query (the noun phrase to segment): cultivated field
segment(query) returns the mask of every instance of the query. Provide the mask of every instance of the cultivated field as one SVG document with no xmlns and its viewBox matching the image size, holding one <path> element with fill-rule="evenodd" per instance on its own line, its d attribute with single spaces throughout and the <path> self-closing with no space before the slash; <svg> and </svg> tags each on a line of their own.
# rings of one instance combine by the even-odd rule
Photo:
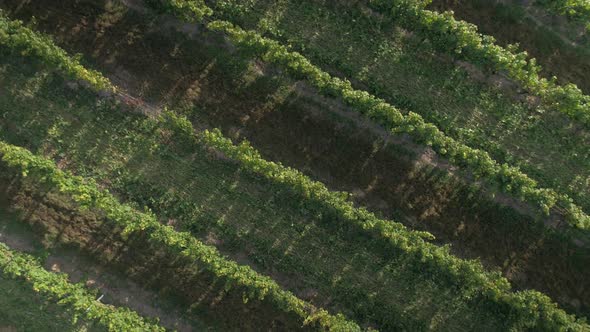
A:
<svg viewBox="0 0 590 332">
<path fill-rule="evenodd" d="M 590 303 L 590 4 L 586 0 L 520 1 L 449 0 L 63 0 L 0 0 L 0 331 L 290 331 L 297 330 L 362 331 L 589 331 Z"/>
</svg>

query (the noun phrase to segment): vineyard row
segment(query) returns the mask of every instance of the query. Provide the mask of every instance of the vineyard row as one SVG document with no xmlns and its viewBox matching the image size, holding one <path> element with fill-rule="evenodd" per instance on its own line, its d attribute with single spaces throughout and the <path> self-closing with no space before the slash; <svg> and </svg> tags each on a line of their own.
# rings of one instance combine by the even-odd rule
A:
<svg viewBox="0 0 590 332">
<path fill-rule="evenodd" d="M 296 171 L 286 169 L 279 165 L 262 160 L 257 153 L 247 145 L 243 144 L 239 147 L 234 147 L 230 142 L 214 132 L 204 132 L 202 139 L 206 143 L 243 162 L 246 167 L 272 178 L 293 181 L 307 197 L 326 202 L 326 206 L 334 206 L 345 214 L 356 214 L 367 229 L 378 232 L 395 246 L 415 257 L 417 262 L 424 262 L 425 267 L 430 266 L 436 271 L 440 271 L 458 284 L 472 286 L 467 288 L 484 292 L 486 297 L 493 300 L 500 308 L 507 306 L 516 311 L 523 321 L 534 326 L 579 326 L 574 318 L 556 307 L 547 297 L 537 292 L 510 293 L 508 281 L 498 276 L 486 274 L 479 264 L 460 260 L 450 255 L 447 250 L 427 243 L 420 239 L 425 233 L 411 233 L 400 226 L 379 220 L 364 210 L 354 210 L 348 202 L 340 195 L 328 192 L 323 185 L 313 182 Z M 178 233 L 166 226 L 160 225 L 153 215 L 139 213 L 124 205 L 119 205 L 112 196 L 100 192 L 94 184 L 84 184 L 82 179 L 68 176 L 54 167 L 49 161 L 36 157 L 21 149 L 4 145 L 4 159 L 26 174 L 30 171 L 41 179 L 47 179 L 63 192 L 69 193 L 80 203 L 101 208 L 113 219 L 127 226 L 128 232 L 146 230 L 156 242 L 169 245 L 188 257 L 201 259 L 211 271 L 232 279 L 235 283 L 250 289 L 255 296 L 263 297 L 269 295 L 282 308 L 288 308 L 308 320 L 318 320 L 323 326 L 336 326 L 350 324 L 341 317 L 330 316 L 324 312 L 311 314 L 310 306 L 287 292 L 280 290 L 272 280 L 256 275 L 251 269 L 238 266 L 221 258 L 215 249 L 204 245 L 186 233 Z M 181 120 L 184 130 L 190 123 Z M 530 310 L 533 306 L 542 310 Z M 136 221 L 129 225 L 130 220 Z"/>
<path fill-rule="evenodd" d="M 487 152 L 467 146 L 446 135 L 434 125 L 425 121 L 420 115 L 412 112 L 406 115 L 384 100 L 364 91 L 354 89 L 349 81 L 334 77 L 313 64 L 300 53 L 289 51 L 288 48 L 273 40 L 262 36 L 254 31 L 246 31 L 226 21 L 213 21 L 206 24 L 209 29 L 225 33 L 236 46 L 244 48 L 267 62 L 284 67 L 295 77 L 305 79 L 326 96 L 339 97 L 347 104 L 360 113 L 394 133 L 399 134 L 409 134 L 416 142 L 428 145 L 455 165 L 470 170 L 477 179 L 482 179 L 498 187 L 504 192 L 541 209 L 547 215 L 553 208 L 562 213 L 569 224 L 575 227 L 586 230 L 590 228 L 590 217 L 567 195 L 548 188 L 539 188 L 537 182 L 522 172 L 519 168 L 506 164 L 500 164 L 491 158 Z M 166 6 L 158 8 L 177 15 L 182 19 L 187 19 L 187 3 L 195 3 L 184 1 L 166 2 Z M 196 14 L 190 21 L 196 23 L 200 22 Z"/>
<path fill-rule="evenodd" d="M 238 264 L 223 257 L 214 247 L 203 244 L 189 233 L 175 231 L 173 227 L 161 224 L 153 214 L 148 212 L 142 213 L 125 204 L 120 203 L 117 199 L 107 192 L 100 190 L 95 182 L 75 176 L 61 170 L 50 160 L 34 155 L 26 149 L 0 142 L 0 152 L 3 162 L 17 173 L 35 180 L 72 197 L 82 207 L 100 210 L 108 218 L 124 228 L 122 235 L 127 236 L 133 233 L 141 233 L 149 237 L 151 242 L 175 250 L 178 255 L 192 260 L 203 269 L 226 281 L 226 291 L 233 287 L 244 289 L 245 298 L 263 300 L 268 297 L 281 311 L 296 313 L 305 325 L 315 326 L 333 330 L 360 331 L 359 327 L 354 323 L 346 320 L 342 315 L 333 316 L 323 309 L 319 309 L 284 290 L 270 278 L 259 274 L 249 267 Z"/>
<path fill-rule="evenodd" d="M 54 273 L 45 270 L 35 258 L 29 255 L 12 250 L 3 243 L 0 243 L 0 274 L 5 278 L 25 280 L 28 285 L 45 299 L 71 310 L 75 313 L 75 319 L 82 318 L 99 324 L 110 331 L 165 331 L 164 328 L 147 320 L 128 308 L 119 308 L 112 305 L 104 304 L 97 300 L 93 294 L 81 284 L 73 284 L 69 282 L 66 274 Z"/>
</svg>

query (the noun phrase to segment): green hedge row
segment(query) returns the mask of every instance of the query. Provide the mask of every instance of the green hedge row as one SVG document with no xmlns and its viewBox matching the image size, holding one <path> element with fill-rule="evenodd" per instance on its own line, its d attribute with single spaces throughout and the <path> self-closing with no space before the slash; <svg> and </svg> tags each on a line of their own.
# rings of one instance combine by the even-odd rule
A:
<svg viewBox="0 0 590 332">
<path fill-rule="evenodd" d="M 249 49 L 252 53 L 266 61 L 287 68 L 294 77 L 305 79 L 326 95 L 342 98 L 346 103 L 375 122 L 396 133 L 407 133 L 417 142 L 431 146 L 436 152 L 444 156 L 457 166 L 469 169 L 475 177 L 483 179 L 498 187 L 503 191 L 537 207 L 548 215 L 553 207 L 563 213 L 569 224 L 581 229 L 590 229 L 590 217 L 566 195 L 558 193 L 552 189 L 538 188 L 538 183 L 516 168 L 507 164 L 500 164 L 491 158 L 487 152 L 469 147 L 447 136 L 434 125 L 426 122 L 419 114 L 411 112 L 404 116 L 399 110 L 385 101 L 364 91 L 354 89 L 349 81 L 334 77 L 313 64 L 301 54 L 289 51 L 286 47 L 277 42 L 252 31 L 246 31 L 226 21 L 212 21 L 206 25 L 211 30 L 224 32 L 236 46 Z M 155 9 L 177 14 L 184 13 L 178 18 L 192 22 L 201 22 L 201 17 L 197 13 L 191 16 L 186 11 L 187 5 L 180 6 L 179 3 L 195 3 L 189 0 L 179 0 L 171 1 L 161 0 Z M 416 4 L 413 8 L 417 11 L 422 7 Z M 399 3 L 415 3 L 415 1 L 403 1 Z"/>
<path fill-rule="evenodd" d="M 115 89 L 111 82 L 100 73 L 96 71 L 87 69 L 80 63 L 79 59 L 70 57 L 66 51 L 55 45 L 53 41 L 48 37 L 32 30 L 24 25 L 21 21 L 11 20 L 0 10 L 0 45 L 12 51 L 24 56 L 31 55 L 36 57 L 45 63 L 60 70 L 70 78 L 84 81 L 91 85 L 93 89 L 99 91 L 101 90 L 114 91 Z"/>
<path fill-rule="evenodd" d="M 260 275 L 248 266 L 240 265 L 223 257 L 214 247 L 203 244 L 187 232 L 177 232 L 170 226 L 162 225 L 153 214 L 148 212 L 142 213 L 125 204 L 121 203 L 109 193 L 99 189 L 94 181 L 75 176 L 61 170 L 50 160 L 34 155 L 26 149 L 0 142 L 0 153 L 5 164 L 13 169 L 16 173 L 46 184 L 71 197 L 83 207 L 97 209 L 105 213 L 106 217 L 124 227 L 123 236 L 133 233 L 140 233 L 145 235 L 156 244 L 168 247 L 180 255 L 193 260 L 194 264 L 225 281 L 226 290 L 236 287 L 244 290 L 245 298 L 262 300 L 267 298 L 276 305 L 277 309 L 301 317 L 302 324 L 318 328 L 339 331 L 360 331 L 360 327 L 340 314 L 334 316 L 296 297 L 291 293 L 282 289 L 275 281 L 268 277 Z"/>
<path fill-rule="evenodd" d="M 199 143 L 223 153 L 227 157 L 238 162 L 241 167 L 247 171 L 267 179 L 272 182 L 292 188 L 300 197 L 311 205 L 318 206 L 322 214 L 336 215 L 338 219 L 352 223 L 376 238 L 386 241 L 393 251 L 405 256 L 424 273 L 432 275 L 440 281 L 446 282 L 450 287 L 458 289 L 458 295 L 467 299 L 481 297 L 487 302 L 492 312 L 504 317 L 520 329 L 559 330 L 571 330 L 582 331 L 589 327 L 583 322 L 579 322 L 552 303 L 550 298 L 536 291 L 512 292 L 509 282 L 498 273 L 488 273 L 478 261 L 462 260 L 450 254 L 448 248 L 434 245 L 424 240 L 432 238 L 429 233 L 409 230 L 403 225 L 378 218 L 364 208 L 356 209 L 349 200 L 347 194 L 329 191 L 322 183 L 312 180 L 297 170 L 263 159 L 259 153 L 245 141 L 236 146 L 218 130 L 196 133 L 189 121 L 183 117 L 169 112 L 164 114 L 161 120 L 177 139 L 181 139 L 188 145 Z"/>
<path fill-rule="evenodd" d="M 394 19 L 396 23 L 409 30 L 417 32 L 428 38 L 439 51 L 449 53 L 477 65 L 486 66 L 505 72 L 513 79 L 539 97 L 549 106 L 561 112 L 586 127 L 590 129 L 590 96 L 586 95 L 574 84 L 558 85 L 555 79 L 548 80 L 539 75 L 541 68 L 534 59 L 529 59 L 527 52 L 517 52 L 515 45 L 504 48 L 496 44 L 493 36 L 479 34 L 476 25 L 460 20 L 455 19 L 452 12 L 440 13 L 423 8 L 431 1 L 417 0 L 405 0 L 401 1 L 383 0 L 368 0 L 371 8 Z"/>
<path fill-rule="evenodd" d="M 148 321 L 128 308 L 120 308 L 97 301 L 94 295 L 81 284 L 73 284 L 69 282 L 66 274 L 54 273 L 45 270 L 35 258 L 29 255 L 10 250 L 4 243 L 0 243 L 0 273 L 3 278 L 18 279 L 23 279 L 32 289 L 43 297 L 74 312 L 75 319 L 82 318 L 86 320 L 96 322 L 110 331 L 166 331 L 163 327 Z"/>
<path fill-rule="evenodd" d="M 305 79 L 325 95 L 338 97 L 354 109 L 370 119 L 395 133 L 407 133 L 417 142 L 430 146 L 438 153 L 449 159 L 453 164 L 470 170 L 476 178 L 480 178 L 498 186 L 501 190 L 535 206 L 540 207 L 547 215 L 552 208 L 564 208 L 567 222 L 576 227 L 583 229 L 590 229 L 590 218 L 566 195 L 558 193 L 551 189 L 539 188 L 537 182 L 521 172 L 518 168 L 505 164 L 500 164 L 491 158 L 487 152 L 469 147 L 447 136 L 434 125 L 426 122 L 419 114 L 411 112 L 404 116 L 399 110 L 385 101 L 364 91 L 354 89 L 349 81 L 333 77 L 313 64 L 299 53 L 290 51 L 284 46 L 273 40 L 263 37 L 254 31 L 246 31 L 226 21 L 214 21 L 208 24 L 209 29 L 225 33 L 232 42 L 239 47 L 246 48 L 266 61 L 284 67 L 295 77 Z"/>
<path fill-rule="evenodd" d="M 563 15 L 571 19 L 579 21 L 585 24 L 587 30 L 590 30 L 590 1 L 586 0 L 536 0 L 534 3 L 545 7 L 556 14 Z"/>
</svg>

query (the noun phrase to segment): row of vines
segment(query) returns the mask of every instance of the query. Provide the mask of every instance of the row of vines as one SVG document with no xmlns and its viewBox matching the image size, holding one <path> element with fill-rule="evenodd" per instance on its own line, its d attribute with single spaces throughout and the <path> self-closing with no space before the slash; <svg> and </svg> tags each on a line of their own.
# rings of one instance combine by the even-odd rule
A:
<svg viewBox="0 0 590 332">
<path fill-rule="evenodd" d="M 518 52 L 515 46 L 504 48 L 496 44 L 494 37 L 480 34 L 476 25 L 460 20 L 455 19 L 452 12 L 441 13 L 424 9 L 424 6 L 430 1 L 412 0 L 401 1 L 381 0 L 369 0 L 371 8 L 394 19 L 399 24 L 405 28 L 419 33 L 427 37 L 439 51 L 448 53 L 477 65 L 490 67 L 498 71 L 504 71 L 513 79 L 539 97 L 547 104 L 590 129 L 590 96 L 586 95 L 574 84 L 558 85 L 555 79 L 549 80 L 538 75 L 541 69 L 534 59 L 529 59 L 526 51 Z"/>
<path fill-rule="evenodd" d="M 550 298 L 536 291 L 528 291 L 512 293 L 509 282 L 498 274 L 486 273 L 480 262 L 463 260 L 451 255 L 448 248 L 436 246 L 423 240 L 431 238 L 429 233 L 412 231 L 397 223 L 381 219 L 363 208 L 355 208 L 344 193 L 330 192 L 324 184 L 312 180 L 297 170 L 263 159 L 258 152 L 245 141 L 238 145 L 234 144 L 217 130 L 199 132 L 191 139 L 192 128 L 189 121 L 169 112 L 165 117 L 166 126 L 175 132 L 175 137 L 182 137 L 195 143 L 199 142 L 222 153 L 227 157 L 239 162 L 240 166 L 247 171 L 263 177 L 276 184 L 287 186 L 297 193 L 301 199 L 309 202 L 308 206 L 315 206 L 322 215 L 336 215 L 338 219 L 347 221 L 377 239 L 383 240 L 394 252 L 398 252 L 411 260 L 423 272 L 436 276 L 450 285 L 459 289 L 469 298 L 481 296 L 491 303 L 494 312 L 500 315 L 505 314 L 521 324 L 523 328 L 555 328 L 568 326 L 573 329 L 581 329 L 584 324 L 578 322 L 551 302 Z"/>
<path fill-rule="evenodd" d="M 355 209 L 343 194 L 331 192 L 321 183 L 313 181 L 296 170 L 262 159 L 257 151 L 246 142 L 236 146 L 217 131 L 206 131 L 196 134 L 189 121 L 171 112 L 166 112 L 158 121 L 160 127 L 170 131 L 173 138 L 186 148 L 200 144 L 221 152 L 227 157 L 236 160 L 247 171 L 267 179 L 280 186 L 289 186 L 312 208 L 325 215 L 336 215 L 331 220 L 341 220 L 354 224 L 391 248 L 392 252 L 402 255 L 422 272 L 431 275 L 439 282 L 444 282 L 452 288 L 460 289 L 461 297 L 484 300 L 497 315 L 502 316 L 521 328 L 553 329 L 559 327 L 567 327 L 573 330 L 581 329 L 584 325 L 562 311 L 547 297 L 535 291 L 512 293 L 508 282 L 497 274 L 486 273 L 479 262 L 461 260 L 451 255 L 447 248 L 439 247 L 421 240 L 429 234 L 414 232 L 385 220 L 380 220 L 365 209 Z M 158 225 L 156 219 L 146 220 L 139 219 L 146 214 L 140 214 L 133 219 L 136 225 L 128 225 L 115 218 L 113 213 L 124 214 L 118 211 L 107 213 L 107 217 L 127 227 L 127 232 L 146 232 L 158 244 L 164 244 L 193 259 L 197 257 L 191 255 L 191 243 L 198 242 L 187 233 L 176 233 L 170 227 Z M 24 174 L 35 181 L 51 181 L 54 176 L 47 171 L 41 171 L 47 167 L 54 168 L 50 161 L 30 155 L 30 153 L 20 148 L 11 147 L 17 154 L 27 156 L 16 166 L 12 154 L 4 155 L 18 174 Z M 98 204 L 108 204 L 94 192 L 95 188 L 70 189 L 68 185 L 63 185 L 65 191 L 86 207 L 94 207 Z M 75 177 L 71 180 L 66 173 L 66 179 L 74 184 L 82 180 Z M 227 271 L 225 266 L 219 266 L 235 277 L 235 271 Z M 261 293 L 248 293 L 250 297 L 258 297 Z M 174 238 L 175 234 L 184 234 L 180 237 Z M 6 149 L 0 149 L 0 153 Z"/>
<path fill-rule="evenodd" d="M 44 298 L 74 312 L 75 319 L 82 319 L 95 322 L 110 331 L 166 331 L 163 327 L 148 321 L 128 308 L 120 308 L 97 301 L 95 295 L 81 284 L 70 283 L 66 274 L 54 273 L 45 270 L 35 258 L 29 255 L 11 250 L 4 244 L 0 242 L 0 274 L 4 278 L 25 280 L 30 287 Z"/>
<path fill-rule="evenodd" d="M 245 142 L 237 147 L 217 131 L 206 131 L 196 136 L 196 140 L 239 161 L 244 168 L 276 182 L 290 185 L 305 199 L 360 226 L 371 234 L 384 238 L 392 247 L 409 256 L 427 272 L 432 273 L 463 289 L 467 298 L 482 296 L 493 305 L 493 312 L 506 315 L 520 323 L 520 328 L 564 329 L 581 330 L 586 326 L 560 309 L 547 297 L 535 291 L 511 292 L 509 283 L 497 274 L 486 273 L 479 263 L 461 260 L 449 254 L 448 249 L 429 244 L 422 238 L 430 238 L 428 233 L 409 231 L 399 224 L 381 220 L 364 209 L 355 209 L 343 194 L 331 192 L 322 184 L 311 180 L 299 172 L 265 160 Z M 111 195 L 98 189 L 96 184 L 60 170 L 49 160 L 35 156 L 25 149 L 1 143 L 0 150 L 4 162 L 18 173 L 47 184 L 70 196 L 81 205 L 101 210 L 105 215 L 125 228 L 125 234 L 140 232 L 147 235 L 154 243 L 175 249 L 180 255 L 195 260 L 196 264 L 227 281 L 227 285 L 246 289 L 247 297 L 255 299 L 269 298 L 281 310 L 296 313 L 308 324 L 330 329 L 352 331 L 360 328 L 340 315 L 334 316 L 316 308 L 283 290 L 271 279 L 258 274 L 250 268 L 227 260 L 213 247 L 205 245 L 186 232 L 178 232 L 169 226 L 161 225 L 153 214 L 139 212 L 119 202 Z M 516 193 L 528 200 L 533 199 L 547 211 L 561 199 L 571 204 L 570 211 L 580 213 L 573 216 L 572 223 L 582 228 L 588 228 L 589 218 L 576 209 L 572 202 L 551 191 L 536 188 L 536 183 L 517 170 L 505 165 L 497 165 L 486 153 L 460 145 L 440 132 L 435 126 L 425 123 L 419 115 L 413 114 L 405 116 L 392 106 L 366 92 L 354 90 L 349 82 L 332 77 L 313 65 L 300 54 L 290 52 L 284 47 L 255 33 L 244 31 L 226 22 L 214 21 L 207 26 L 211 29 L 225 32 L 237 45 L 248 48 L 267 61 L 284 65 L 295 75 L 307 79 L 323 93 L 341 98 L 367 116 L 394 131 L 411 133 L 418 141 L 428 144 L 461 166 L 468 166 L 479 176 L 496 178 L 508 192 Z M 195 131 L 186 119 L 168 115 L 182 137 L 192 139 Z M 168 4 L 181 13 L 193 8 L 177 0 Z M 205 11 L 200 11 L 195 14 L 200 19 Z M 44 59 L 44 53 L 36 53 Z"/>
<path fill-rule="evenodd" d="M 133 233 L 143 233 L 156 245 L 162 245 L 175 251 L 181 256 L 194 260 L 195 264 L 202 269 L 210 272 L 225 282 L 227 291 L 232 287 L 243 289 L 245 298 L 261 300 L 268 298 L 281 310 L 294 313 L 303 319 L 304 324 L 337 330 L 356 331 L 361 330 L 355 323 L 348 321 L 341 315 L 334 316 L 322 309 L 318 309 L 306 302 L 299 299 L 289 292 L 284 290 L 270 278 L 259 274 L 247 266 L 240 265 L 223 257 L 214 247 L 203 244 L 189 233 L 176 231 L 170 226 L 162 225 L 153 214 L 148 212 L 142 213 L 125 204 L 121 204 L 117 199 L 107 192 L 100 190 L 95 182 L 75 176 L 58 169 L 52 161 L 35 155 L 25 149 L 0 142 L 0 152 L 4 163 L 18 174 L 28 177 L 70 196 L 83 207 L 97 209 L 104 213 L 106 217 L 123 227 L 123 235 L 127 236 Z"/>
<path fill-rule="evenodd" d="M 49 37 L 38 33 L 23 25 L 22 21 L 10 20 L 0 9 L 0 45 L 16 51 L 25 56 L 29 55 L 37 57 L 46 63 L 59 69 L 70 78 L 82 80 L 97 90 L 103 90 L 114 91 L 114 87 L 109 80 L 96 71 L 87 69 L 80 63 L 79 59 L 71 57 L 62 49 L 55 45 Z"/>
<path fill-rule="evenodd" d="M 438 153 L 446 157 L 455 165 L 469 169 L 476 178 L 486 180 L 490 183 L 497 186 L 503 191 L 542 209 L 548 215 L 553 207 L 563 213 L 568 223 L 580 229 L 590 229 L 590 217 L 565 194 L 557 193 L 554 189 L 539 188 L 538 183 L 515 167 L 505 164 L 500 164 L 491 158 L 487 152 L 469 147 L 447 136 L 433 124 L 427 122 L 418 114 L 411 112 L 406 116 L 398 109 L 385 101 L 364 91 L 354 89 L 349 81 L 334 77 L 313 64 L 301 54 L 289 51 L 288 48 L 273 40 L 252 31 L 246 31 L 226 21 L 213 21 L 206 24 L 210 30 L 223 32 L 237 46 L 248 50 L 251 54 L 259 57 L 266 61 L 286 68 L 295 77 L 305 79 L 325 95 L 340 98 L 354 109 L 392 132 L 409 134 L 415 141 L 430 146 Z M 160 5 L 158 9 L 173 13 L 183 19 L 187 18 L 187 5 L 178 5 L 188 1 L 167 1 L 165 5 Z M 190 21 L 201 22 L 196 13 Z"/>
<path fill-rule="evenodd" d="M 563 15 L 571 19 L 579 21 L 586 25 L 587 30 L 590 30 L 590 1 L 586 0 L 536 0 L 534 3 L 545 7 L 556 14 Z"/>
<path fill-rule="evenodd" d="M 335 78 L 315 66 L 299 53 L 291 52 L 285 47 L 276 42 L 249 31 L 245 31 L 226 22 L 216 21 L 209 23 L 209 29 L 223 31 L 239 46 L 245 47 L 267 61 L 285 66 L 296 76 L 307 79 L 323 93 L 343 98 L 347 103 L 376 122 L 397 133 L 408 133 L 418 142 L 427 144 L 459 166 L 466 167 L 478 178 L 487 179 L 494 184 L 499 185 L 502 190 L 538 207 L 547 213 L 557 205 L 566 211 L 566 218 L 570 224 L 583 229 L 590 227 L 590 218 L 567 196 L 548 189 L 538 188 L 537 183 L 524 174 L 517 168 L 505 164 L 499 165 L 486 152 L 468 147 L 446 136 L 436 126 L 425 122 L 420 115 L 413 113 L 405 116 L 395 107 L 363 91 L 355 90 L 348 81 Z M 92 87 L 98 90 L 111 90 L 115 89 L 106 78 L 95 71 L 85 69 L 77 60 L 70 57 L 47 37 L 39 34 L 24 26 L 21 22 L 8 20 L 5 16 L 0 16 L 0 43 L 25 54 L 31 54 L 40 58 L 47 63 L 63 70 L 65 74 L 90 83 Z M 165 9 L 179 15 L 184 19 L 189 19 L 186 13 L 195 11 L 191 19 L 197 20 L 209 11 L 196 5 L 196 2 L 176 1 L 167 3 Z"/>
</svg>

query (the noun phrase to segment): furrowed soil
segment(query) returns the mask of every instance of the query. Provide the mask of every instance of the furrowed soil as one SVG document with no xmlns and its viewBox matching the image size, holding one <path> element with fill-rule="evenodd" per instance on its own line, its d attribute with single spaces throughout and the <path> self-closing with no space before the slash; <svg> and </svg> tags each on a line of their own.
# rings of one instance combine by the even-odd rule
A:
<svg viewBox="0 0 590 332">
<path fill-rule="evenodd" d="M 480 258 L 488 268 L 500 270 L 519 289 L 535 288 L 546 293 L 572 313 L 588 314 L 590 256 L 587 248 L 580 248 L 556 234 L 544 230 L 531 217 L 520 214 L 511 207 L 496 204 L 491 199 L 437 168 L 436 161 L 428 151 L 409 150 L 404 139 L 384 140 L 359 124 L 341 116 L 343 106 L 315 95 L 302 82 L 293 82 L 274 69 L 255 62 L 239 62 L 228 52 L 233 49 L 218 36 L 177 24 L 170 20 L 138 14 L 114 2 L 89 1 L 77 2 L 36 1 L 19 7 L 10 14 L 26 19 L 36 15 L 37 28 L 53 35 L 61 46 L 73 53 L 79 52 L 116 83 L 152 105 L 172 106 L 192 118 L 196 127 L 219 127 L 227 135 L 237 139 L 247 138 L 265 157 L 300 169 L 334 189 L 352 192 L 356 202 L 384 216 L 436 234 L 438 243 L 451 245 L 453 253 L 466 258 Z M 134 164 L 139 175 L 127 174 L 114 184 L 109 181 L 121 170 L 105 160 L 129 152 L 108 147 L 116 142 L 109 136 L 123 132 L 133 121 L 121 119 L 121 125 L 104 128 L 105 133 L 85 132 L 84 121 L 71 118 L 60 109 L 80 108 L 68 89 L 48 87 L 42 76 L 14 79 L 23 67 L 5 60 L 0 81 L 9 88 L 0 104 L 6 117 L 0 123 L 18 135 L 5 136 L 11 141 L 43 151 L 80 173 L 94 176 L 129 200 L 148 205 L 171 222 L 190 229 L 198 236 L 221 248 L 232 258 L 251 265 L 311 302 L 350 314 L 361 322 L 373 323 L 369 308 L 355 308 L 355 295 L 362 299 L 373 290 L 395 289 L 394 281 L 399 278 L 411 284 L 416 292 L 404 293 L 409 305 L 431 307 L 445 317 L 453 317 L 443 307 L 457 305 L 451 298 L 429 299 L 430 291 L 438 293 L 437 286 L 425 280 L 413 280 L 399 271 L 392 273 L 388 258 L 366 242 L 347 233 L 341 234 L 325 226 L 307 226 L 301 221 L 310 219 L 286 193 L 277 193 L 237 172 L 232 176 L 235 166 L 216 163 L 219 172 L 210 172 L 211 164 L 198 155 L 165 163 L 149 157 L 138 157 Z M 437 316 L 434 312 L 422 312 L 414 320 L 401 313 L 403 307 L 396 304 L 397 314 L 416 325 L 420 318 Z M 220 178 L 224 182 L 197 182 L 194 167 L 211 179 Z M 168 192 L 178 193 L 170 203 L 154 202 L 154 198 Z M 42 115 L 48 123 L 32 121 L 35 108 L 52 111 Z M 367 276 L 385 272 L 388 276 L 378 282 Z M 349 294 L 360 285 L 367 285 L 361 294 Z M 295 272 L 303 267 L 307 268 L 301 281 Z M 337 286 L 326 286 L 327 280 L 336 276 Z M 247 204 L 233 201 L 245 194 Z M 352 253 L 358 257 L 342 257 L 343 253 Z M 9 112 L 15 109 L 22 110 L 17 116 Z M 100 113 L 98 117 L 114 117 Z"/>
</svg>

